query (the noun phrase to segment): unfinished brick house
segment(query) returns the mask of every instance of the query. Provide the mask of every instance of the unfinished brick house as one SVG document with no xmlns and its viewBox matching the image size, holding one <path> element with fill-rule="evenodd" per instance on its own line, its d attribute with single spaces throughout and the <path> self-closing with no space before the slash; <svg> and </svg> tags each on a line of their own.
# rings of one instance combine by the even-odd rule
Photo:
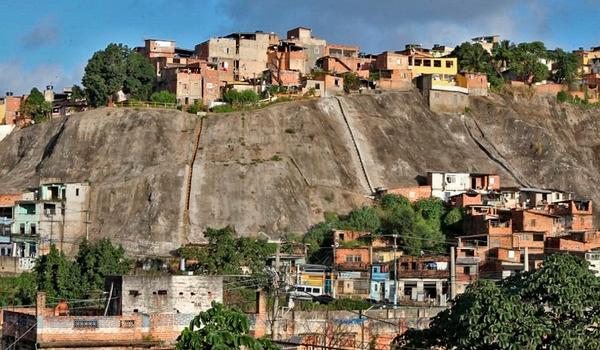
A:
<svg viewBox="0 0 600 350">
<path fill-rule="evenodd" d="M 419 256 L 418 257 L 408 256 L 402 256 L 396 259 L 397 276 L 398 286 L 398 294 L 399 300 L 407 300 L 440 304 L 444 304 L 448 295 L 448 283 L 450 276 L 449 257 L 441 255 Z M 389 267 L 392 274 L 396 272 L 393 267 Z"/>
<path fill-rule="evenodd" d="M 267 66 L 271 84 L 276 85 L 289 87 L 290 86 L 299 86 L 301 83 L 301 75 L 306 74 L 306 67 L 305 63 L 306 59 L 304 48 L 292 42 L 282 41 L 279 44 L 270 46 L 267 53 L 268 57 Z"/>
<path fill-rule="evenodd" d="M 279 43 L 279 38 L 276 34 L 257 31 L 253 33 L 233 33 L 224 37 L 212 38 L 200 44 L 196 45 L 194 54 L 198 57 L 216 65 L 219 70 L 227 71 L 231 70 L 233 80 L 240 81 L 240 80 L 257 79 L 261 77 L 264 70 L 267 69 L 267 52 L 269 47 Z"/>
<path fill-rule="evenodd" d="M 376 56 L 373 69 L 377 73 L 378 77 L 376 84 L 377 87 L 383 89 L 395 89 L 408 90 L 412 85 L 412 72 L 409 67 L 408 62 L 408 56 L 402 54 L 386 51 Z"/>
<path fill-rule="evenodd" d="M 175 94 L 177 99 L 177 103 L 181 105 L 190 105 L 197 101 L 208 104 L 216 100 L 220 97 L 221 89 L 218 71 L 211 65 L 204 61 L 197 60 L 196 62 L 190 63 L 183 65 L 171 65 L 162 69 L 158 82 L 159 89 L 166 90 Z"/>
</svg>

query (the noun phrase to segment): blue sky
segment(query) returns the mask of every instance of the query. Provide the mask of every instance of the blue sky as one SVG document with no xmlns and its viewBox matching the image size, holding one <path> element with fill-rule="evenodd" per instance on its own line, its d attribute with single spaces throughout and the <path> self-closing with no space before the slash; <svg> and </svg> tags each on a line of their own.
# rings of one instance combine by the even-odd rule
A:
<svg viewBox="0 0 600 350">
<path fill-rule="evenodd" d="M 437 43 L 453 46 L 474 36 L 496 34 L 516 42 L 542 40 L 550 48 L 560 47 L 570 50 L 580 47 L 600 46 L 600 4 L 598 0 L 528 0 L 524 1 L 508 0 L 497 1 L 479 0 L 425 0 L 413 1 L 379 0 L 307 0 L 299 1 L 277 0 L 134 0 L 70 1 L 65 0 L 43 1 L 23 0 L 1 2 L 3 29 L 0 34 L 0 93 L 10 90 L 19 93 L 28 92 L 33 85 L 41 88 L 50 83 L 58 89 L 79 82 L 87 60 L 96 51 L 103 48 L 110 42 L 119 42 L 132 46 L 141 45 L 144 38 L 152 37 L 176 40 L 178 46 L 190 48 L 212 36 L 224 35 L 234 31 L 274 31 L 284 36 L 287 29 L 297 26 L 310 26 L 316 35 L 332 42 L 360 45 L 363 51 L 375 53 L 385 50 L 402 48 L 407 42 L 417 42 L 428 46 Z"/>
</svg>

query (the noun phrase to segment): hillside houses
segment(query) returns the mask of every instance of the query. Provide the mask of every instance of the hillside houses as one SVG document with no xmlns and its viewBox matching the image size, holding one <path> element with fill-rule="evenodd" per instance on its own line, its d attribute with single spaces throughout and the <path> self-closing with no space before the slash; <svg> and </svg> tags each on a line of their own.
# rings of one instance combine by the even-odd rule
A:
<svg viewBox="0 0 600 350">
<path fill-rule="evenodd" d="M 459 78 L 457 58 L 448 57 L 452 49 L 439 44 L 431 50 L 415 45 L 407 45 L 405 50 L 387 51 L 377 54 L 363 54 L 359 46 L 329 42 L 325 39 L 315 37 L 310 28 L 298 27 L 288 31 L 285 38 L 273 33 L 259 31 L 233 33 L 220 37 L 211 38 L 195 46 L 193 50 L 178 48 L 173 40 L 146 39 L 144 46 L 135 49 L 151 60 L 157 74 L 158 88 L 167 90 L 175 94 L 179 104 L 188 105 L 198 101 L 210 106 L 228 89 L 251 89 L 257 92 L 265 91 L 267 86 L 278 86 L 289 92 L 306 93 L 310 91 L 318 96 L 327 96 L 344 92 L 344 74 L 354 74 L 359 79 L 361 88 L 407 90 L 411 88 L 413 78 L 420 76 L 432 76 L 433 86 L 446 86 L 473 85 L 470 78 Z M 487 80 L 478 79 L 479 83 L 473 93 L 486 94 L 483 90 L 487 91 Z M 470 90 L 464 90 L 467 95 Z"/>
<path fill-rule="evenodd" d="M 390 194 L 403 195 L 412 202 L 433 197 L 442 200 L 446 206 L 456 208 L 462 212 L 461 233 L 456 237 L 446 237 L 446 253 L 436 254 L 422 251 L 419 256 L 407 255 L 397 241 L 401 236 L 383 236 L 379 233 L 344 230 L 333 230 L 332 235 L 331 272 L 313 285 L 338 298 L 357 298 L 392 304 L 429 304 L 443 306 L 450 299 L 464 292 L 468 285 L 479 279 L 499 280 L 521 272 L 537 268 L 548 254 L 560 252 L 578 255 L 590 262 L 590 267 L 597 275 L 600 264 L 600 231 L 596 231 L 593 224 L 592 202 L 574 197 L 572 193 L 558 190 L 520 187 L 502 187 L 500 175 L 486 173 L 438 172 L 428 172 L 427 183 L 419 186 L 386 190 L 379 188 L 375 198 Z"/>
</svg>

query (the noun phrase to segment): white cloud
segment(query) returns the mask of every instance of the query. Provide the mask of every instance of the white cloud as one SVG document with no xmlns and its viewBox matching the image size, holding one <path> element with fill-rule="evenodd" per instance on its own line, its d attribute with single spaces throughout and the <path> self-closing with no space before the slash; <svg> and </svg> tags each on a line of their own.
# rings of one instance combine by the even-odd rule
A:
<svg viewBox="0 0 600 350">
<path fill-rule="evenodd" d="M 54 64 L 49 65 L 45 64 L 40 64 L 33 67 L 27 67 L 20 61 L 0 62 L 0 94 L 3 95 L 6 91 L 11 91 L 16 94 L 27 94 L 34 86 L 41 90 L 47 85 L 53 85 L 55 89 L 59 89 L 76 84 L 80 84 L 83 68 L 77 67 L 70 71 L 65 70 L 62 66 Z"/>
</svg>

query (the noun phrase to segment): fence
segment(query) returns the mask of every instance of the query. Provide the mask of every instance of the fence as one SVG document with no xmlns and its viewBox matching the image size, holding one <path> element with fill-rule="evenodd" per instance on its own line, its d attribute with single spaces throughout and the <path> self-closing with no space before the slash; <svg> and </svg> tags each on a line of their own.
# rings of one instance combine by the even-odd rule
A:
<svg viewBox="0 0 600 350">
<path fill-rule="evenodd" d="M 123 101 L 125 102 L 121 102 L 115 103 L 116 108 L 117 107 L 127 107 L 134 108 L 132 107 L 141 108 L 158 108 L 177 109 L 177 104 L 175 103 L 156 102 L 148 101 Z"/>
</svg>

